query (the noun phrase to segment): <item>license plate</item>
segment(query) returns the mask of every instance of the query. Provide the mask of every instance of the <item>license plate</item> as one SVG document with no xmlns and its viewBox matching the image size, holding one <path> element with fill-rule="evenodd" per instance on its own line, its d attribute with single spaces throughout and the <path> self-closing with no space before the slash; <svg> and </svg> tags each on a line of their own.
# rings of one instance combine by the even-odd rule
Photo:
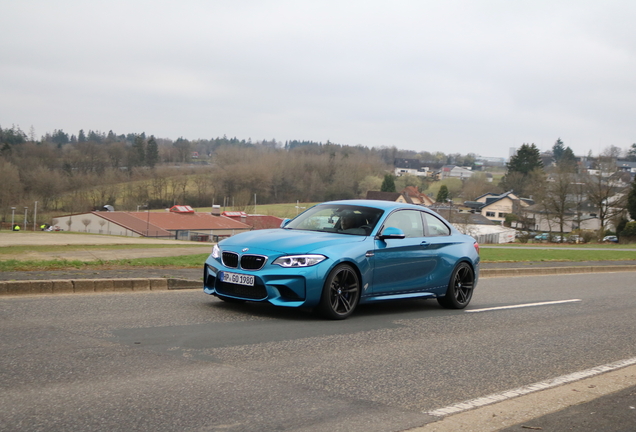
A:
<svg viewBox="0 0 636 432">
<path fill-rule="evenodd" d="M 254 286 L 254 275 L 247 275 L 228 272 L 222 272 L 222 281 L 228 283 L 243 285 L 250 286 Z"/>
</svg>

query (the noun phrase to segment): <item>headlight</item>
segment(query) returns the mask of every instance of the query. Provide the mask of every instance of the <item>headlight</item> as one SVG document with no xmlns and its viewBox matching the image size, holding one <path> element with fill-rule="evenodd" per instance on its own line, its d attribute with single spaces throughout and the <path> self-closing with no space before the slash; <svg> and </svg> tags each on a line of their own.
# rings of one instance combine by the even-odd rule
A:
<svg viewBox="0 0 636 432">
<path fill-rule="evenodd" d="M 220 249 L 216 243 L 213 247 L 212 253 L 212 257 L 216 259 L 218 259 L 220 256 Z"/>
<path fill-rule="evenodd" d="M 322 255 L 293 255 L 291 256 L 285 256 L 277 258 L 273 263 L 282 267 L 288 268 L 297 267 L 307 267 L 315 265 L 321 262 L 327 258 Z"/>
</svg>

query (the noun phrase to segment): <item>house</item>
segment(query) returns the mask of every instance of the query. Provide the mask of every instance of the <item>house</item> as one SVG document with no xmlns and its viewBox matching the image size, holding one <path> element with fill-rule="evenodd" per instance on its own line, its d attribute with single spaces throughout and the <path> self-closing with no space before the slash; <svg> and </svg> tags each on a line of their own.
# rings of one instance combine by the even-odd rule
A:
<svg viewBox="0 0 636 432">
<path fill-rule="evenodd" d="M 429 196 L 419 191 L 416 186 L 406 186 L 402 192 L 402 196 L 410 198 L 410 202 L 414 204 L 418 204 L 426 206 L 429 206 L 435 203 L 435 200 Z"/>
<path fill-rule="evenodd" d="M 454 206 L 446 205 L 435 205 L 432 209 L 438 213 L 453 225 L 459 231 L 464 234 L 472 236 L 479 244 L 489 244 L 510 243 L 515 241 L 516 231 L 515 229 L 504 227 L 495 223 L 482 215 L 463 211 L 462 209 Z"/>
<path fill-rule="evenodd" d="M 627 161 L 623 160 L 617 160 L 617 170 L 625 172 L 628 172 L 633 174 L 636 173 L 636 162 Z"/>
<path fill-rule="evenodd" d="M 534 204 L 534 201 L 526 198 L 520 198 L 513 193 L 512 190 L 502 194 L 487 193 L 472 201 L 467 201 L 463 204 L 474 212 L 481 214 L 490 220 L 502 226 L 506 215 L 512 213 L 519 213 L 519 211 Z"/>
<path fill-rule="evenodd" d="M 469 178 L 475 173 L 473 171 L 467 168 L 457 166 L 453 165 L 446 165 L 441 168 L 440 175 L 440 179 L 451 178 L 458 178 L 462 179 Z"/>
<path fill-rule="evenodd" d="M 396 158 L 394 161 L 395 170 L 394 168 L 394 174 L 398 177 L 402 176 L 406 174 L 423 177 L 431 177 L 433 173 L 428 167 L 422 166 L 422 162 L 418 159 L 414 159 Z"/>
<path fill-rule="evenodd" d="M 58 216 L 54 225 L 58 226 L 65 231 L 93 233 L 139 237 L 159 237 L 199 241 L 216 241 L 220 238 L 230 237 L 235 234 L 251 230 L 251 226 L 228 217 L 222 216 L 216 216 L 206 212 L 197 212 L 188 206 L 175 206 L 165 212 L 148 212 L 95 211 L 87 213 Z"/>
<path fill-rule="evenodd" d="M 597 209 L 585 202 L 581 207 L 578 212 L 570 211 L 565 213 L 564 217 L 563 232 L 568 233 L 578 229 L 584 230 L 597 231 L 600 227 L 600 221 L 596 215 Z M 549 232 L 560 232 L 560 221 L 556 218 L 554 214 L 550 214 L 541 206 L 537 204 L 528 207 L 524 209 L 527 228 L 531 230 Z"/>
</svg>

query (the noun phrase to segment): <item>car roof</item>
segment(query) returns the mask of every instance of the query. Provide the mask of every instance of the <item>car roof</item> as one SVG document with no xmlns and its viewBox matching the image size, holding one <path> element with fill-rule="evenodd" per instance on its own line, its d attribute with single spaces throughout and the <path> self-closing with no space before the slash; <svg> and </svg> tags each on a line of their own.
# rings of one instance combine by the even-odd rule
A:
<svg viewBox="0 0 636 432">
<path fill-rule="evenodd" d="M 367 200 L 357 199 L 355 200 L 346 200 L 330 201 L 322 203 L 316 205 L 351 205 L 368 207 L 375 208 L 383 210 L 389 210 L 399 209 L 403 208 L 408 209 L 425 210 L 431 212 L 427 209 L 425 207 L 411 204 L 389 201 L 373 200 Z"/>
</svg>

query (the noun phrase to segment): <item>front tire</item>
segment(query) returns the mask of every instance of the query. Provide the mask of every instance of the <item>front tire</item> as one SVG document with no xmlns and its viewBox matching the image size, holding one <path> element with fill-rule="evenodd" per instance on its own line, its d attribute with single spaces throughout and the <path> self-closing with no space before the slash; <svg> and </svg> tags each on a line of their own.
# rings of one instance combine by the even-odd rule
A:
<svg viewBox="0 0 636 432">
<path fill-rule="evenodd" d="M 466 262 L 462 262 L 455 268 L 452 274 L 447 291 L 445 296 L 437 298 L 438 303 L 443 307 L 449 309 L 463 309 L 468 305 L 472 297 L 475 280 L 474 272 L 471 266 Z"/>
<path fill-rule="evenodd" d="M 360 299 L 360 282 L 356 272 L 349 264 L 340 264 L 333 269 L 329 274 L 325 282 L 320 302 L 317 309 L 320 314 L 328 319 L 340 320 L 344 319 L 351 315 L 355 309 Z"/>
</svg>

